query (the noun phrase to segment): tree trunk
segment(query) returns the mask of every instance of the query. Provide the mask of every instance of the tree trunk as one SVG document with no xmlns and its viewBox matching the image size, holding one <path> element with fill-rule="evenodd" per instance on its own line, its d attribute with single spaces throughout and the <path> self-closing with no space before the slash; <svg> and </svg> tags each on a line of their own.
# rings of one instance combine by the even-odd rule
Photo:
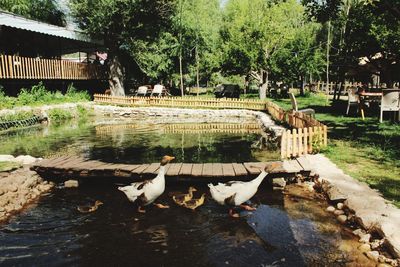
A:
<svg viewBox="0 0 400 267">
<path fill-rule="evenodd" d="M 110 53 L 108 65 L 109 67 L 109 82 L 111 93 L 111 95 L 116 96 L 125 96 L 124 85 L 124 67 L 123 67 L 119 58 L 119 56 L 116 51 L 115 53 Z"/>
<path fill-rule="evenodd" d="M 304 96 L 304 77 L 305 76 L 301 75 L 301 83 L 300 92 L 300 96 Z"/>
<path fill-rule="evenodd" d="M 269 72 L 267 71 L 261 71 L 261 83 L 259 95 L 262 100 L 266 98 L 268 88 Z"/>
<path fill-rule="evenodd" d="M 180 87 L 181 95 L 183 98 L 184 94 L 184 90 L 183 77 L 182 62 L 182 57 L 180 54 L 179 58 L 179 62 L 180 76 Z"/>
</svg>

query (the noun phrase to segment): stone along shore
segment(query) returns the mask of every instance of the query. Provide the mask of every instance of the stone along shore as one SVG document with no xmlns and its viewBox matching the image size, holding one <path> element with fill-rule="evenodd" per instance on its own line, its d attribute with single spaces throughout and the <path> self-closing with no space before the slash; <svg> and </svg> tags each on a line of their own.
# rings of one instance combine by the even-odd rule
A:
<svg viewBox="0 0 400 267">
<path fill-rule="evenodd" d="M 53 184 L 43 180 L 36 172 L 30 170 L 30 164 L 41 159 L 37 159 L 29 156 L 20 156 L 15 158 L 10 155 L 0 155 L 0 162 L 12 162 L 17 164 L 21 164 L 21 167 L 13 168 L 6 171 L 0 171 L 0 222 L 5 221 L 11 216 L 39 198 L 39 196 L 53 188 Z"/>
</svg>

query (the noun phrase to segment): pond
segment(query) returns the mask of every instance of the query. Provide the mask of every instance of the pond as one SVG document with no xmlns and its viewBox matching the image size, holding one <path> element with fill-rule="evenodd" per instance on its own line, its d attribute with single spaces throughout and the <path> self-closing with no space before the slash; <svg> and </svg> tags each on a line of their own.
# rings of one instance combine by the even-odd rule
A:
<svg viewBox="0 0 400 267">
<path fill-rule="evenodd" d="M 226 208 L 218 205 L 208 197 L 205 204 L 193 212 L 174 205 L 169 196 L 177 191 L 187 190 L 186 186 L 169 185 L 159 202 L 170 205 L 170 209 L 147 208 L 147 214 L 138 214 L 134 205 L 128 201 L 123 194 L 116 189 L 117 185 L 109 184 L 85 185 L 77 189 L 57 189 L 43 198 L 34 206 L 27 209 L 8 223 L 0 227 L 0 262 L 1 266 L 30 265 L 42 266 L 57 265 L 123 266 L 303 266 L 307 265 L 320 266 L 341 266 L 353 264 L 370 265 L 366 258 L 357 251 L 357 243 L 351 234 L 340 227 L 331 215 L 324 212 L 326 205 L 314 200 L 308 200 L 296 195 L 300 189 L 295 186 L 290 186 L 285 194 L 265 188 L 259 191 L 253 201 L 259 208 L 253 213 L 242 213 L 243 218 L 233 219 L 228 216 Z M 77 210 L 77 206 L 93 202 L 100 199 L 104 204 L 95 212 L 83 214 Z M 200 195 L 206 187 L 196 186 Z"/>
<path fill-rule="evenodd" d="M 121 266 L 283 266 L 330 265 L 341 266 L 355 264 L 362 266 L 374 266 L 357 249 L 357 242 L 351 233 L 339 226 L 332 215 L 325 212 L 327 205 L 324 200 L 316 201 L 313 196 L 305 197 L 304 189 L 296 185 L 290 185 L 283 193 L 263 185 L 251 202 L 259 208 L 253 212 L 243 212 L 240 219 L 229 218 L 226 207 L 217 205 L 208 194 L 204 205 L 193 212 L 174 205 L 170 197 L 178 191 L 186 192 L 190 184 L 167 184 L 166 192 L 160 197 L 159 202 L 170 205 L 169 209 L 160 209 L 149 207 L 146 214 L 138 214 L 135 205 L 129 202 L 123 193 L 116 189 L 121 185 L 113 181 L 101 181 L 82 183 L 79 188 L 67 189 L 59 185 L 51 192 L 0 227 L 0 266 L 58 266 L 62 265 Z M 247 129 L 228 131 L 207 129 L 203 131 L 187 130 L 202 127 L 191 126 L 179 131 L 172 130 L 164 125 L 129 123 L 113 125 L 96 124 L 92 121 L 55 126 L 41 126 L 10 132 L 0 136 L 0 154 L 29 154 L 37 157 L 66 154 L 74 154 L 107 162 L 136 163 L 158 162 L 162 155 L 169 154 L 176 156 L 176 162 L 238 162 L 276 160 L 279 156 L 278 151 L 265 149 L 259 132 Z M 93 204 L 97 199 L 104 203 L 96 212 L 83 214 L 76 209 L 80 205 Z M 196 184 L 196 196 L 208 191 L 205 185 Z"/>
<path fill-rule="evenodd" d="M 175 162 L 200 163 L 216 163 L 247 162 L 277 160 L 280 155 L 278 149 L 266 150 L 263 144 L 260 129 L 240 129 L 227 130 L 224 124 L 219 124 L 219 129 L 206 129 L 190 130 L 197 127 L 193 125 L 184 129 L 173 130 L 165 124 L 130 123 L 107 125 L 97 125 L 93 122 L 76 123 L 72 122 L 68 124 L 47 126 L 39 126 L 22 130 L 13 131 L 0 135 L 0 154 L 11 154 L 15 155 L 28 154 L 35 157 L 47 157 L 52 155 L 73 154 L 92 159 L 115 163 L 148 163 L 159 162 L 161 157 L 167 154 L 176 156 Z"/>
</svg>

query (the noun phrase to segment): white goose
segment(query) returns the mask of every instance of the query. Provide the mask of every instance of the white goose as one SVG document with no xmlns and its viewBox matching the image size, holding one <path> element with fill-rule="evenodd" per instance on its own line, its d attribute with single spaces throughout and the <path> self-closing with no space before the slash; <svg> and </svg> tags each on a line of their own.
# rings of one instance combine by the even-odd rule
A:
<svg viewBox="0 0 400 267">
<path fill-rule="evenodd" d="M 265 168 L 256 178 L 248 182 L 236 181 L 232 181 L 225 183 L 218 183 L 215 187 L 212 183 L 208 184 L 212 198 L 221 205 L 239 206 L 245 209 L 250 211 L 255 209 L 255 208 L 242 204 L 250 199 L 255 195 L 257 191 L 259 186 L 264 179 L 267 175 L 269 173 L 278 166 L 278 163 L 272 163 Z M 229 211 L 229 215 L 233 217 L 239 217 L 239 213 L 233 213 L 232 207 Z"/>
<path fill-rule="evenodd" d="M 145 213 L 145 209 L 143 207 L 153 203 L 165 190 L 165 167 L 169 162 L 175 158 L 171 156 L 164 156 L 161 161 L 158 175 L 154 179 L 145 181 L 132 183 L 131 185 L 122 187 L 118 187 L 118 190 L 123 191 L 129 200 L 129 201 L 134 202 L 137 200 L 139 206 L 138 208 L 138 212 Z M 160 208 L 170 208 L 161 204 L 160 204 L 154 204 Z"/>
</svg>

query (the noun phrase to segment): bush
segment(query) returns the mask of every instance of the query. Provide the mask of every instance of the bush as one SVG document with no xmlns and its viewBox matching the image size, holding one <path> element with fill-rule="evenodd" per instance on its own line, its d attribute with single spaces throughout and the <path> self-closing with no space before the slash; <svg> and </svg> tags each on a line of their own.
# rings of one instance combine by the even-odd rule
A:
<svg viewBox="0 0 400 267">
<path fill-rule="evenodd" d="M 11 97 L 6 96 L 4 92 L 0 86 L 0 108 L 12 108 L 16 106 L 52 104 L 72 102 L 76 103 L 77 102 L 90 101 L 90 95 L 85 91 L 78 91 L 74 88 L 72 84 L 68 87 L 66 94 L 64 96 L 60 91 L 52 92 L 47 90 L 42 81 L 37 84 L 33 86 L 29 89 L 25 88 L 21 89 L 20 93 L 19 93 L 17 98 Z"/>
<path fill-rule="evenodd" d="M 90 101 L 90 96 L 87 91 L 77 91 L 77 89 L 72 85 L 74 84 L 70 84 L 65 95 L 66 99 L 70 100 L 68 101 L 79 102 L 86 101 Z"/>
<path fill-rule="evenodd" d="M 58 122 L 61 121 L 71 119 L 74 117 L 72 113 L 68 110 L 55 108 L 50 110 L 49 109 L 48 116 L 50 119 L 50 120 Z"/>
<path fill-rule="evenodd" d="M 0 121 L 15 121 L 28 119 L 32 118 L 35 114 L 33 112 L 29 111 L 20 111 L 20 112 L 13 114 L 9 114 L 2 116 L 0 116 Z"/>
</svg>

